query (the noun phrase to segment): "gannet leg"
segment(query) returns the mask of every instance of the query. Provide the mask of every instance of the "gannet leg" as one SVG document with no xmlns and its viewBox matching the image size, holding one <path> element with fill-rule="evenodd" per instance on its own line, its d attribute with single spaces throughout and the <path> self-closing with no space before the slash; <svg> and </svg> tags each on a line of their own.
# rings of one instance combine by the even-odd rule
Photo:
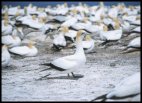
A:
<svg viewBox="0 0 142 103">
<path fill-rule="evenodd" d="M 69 73 L 68 72 L 68 77 L 70 77 Z"/>
<path fill-rule="evenodd" d="M 103 46 L 108 43 L 110 42 L 108 41 L 106 41 L 102 43 L 97 46 Z"/>
<path fill-rule="evenodd" d="M 71 73 L 74 78 L 76 78 L 76 77 L 72 71 Z"/>
</svg>

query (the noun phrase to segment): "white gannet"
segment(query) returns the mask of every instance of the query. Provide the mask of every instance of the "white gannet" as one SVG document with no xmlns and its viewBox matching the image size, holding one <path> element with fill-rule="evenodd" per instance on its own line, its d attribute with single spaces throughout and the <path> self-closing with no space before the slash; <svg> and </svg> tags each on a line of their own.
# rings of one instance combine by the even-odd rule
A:
<svg viewBox="0 0 142 103">
<path fill-rule="evenodd" d="M 65 26 L 69 27 L 73 25 L 77 22 L 77 18 L 73 17 L 69 19 L 62 23 L 61 26 Z"/>
<path fill-rule="evenodd" d="M 77 36 L 77 31 L 71 30 L 67 27 L 65 25 L 64 30 L 65 28 L 64 32 L 65 30 L 64 35 L 65 39 L 67 43 L 67 45 L 71 43 L 75 42 L 76 34 Z"/>
<path fill-rule="evenodd" d="M 141 47 L 140 37 L 135 37 L 137 38 L 132 39 L 129 43 L 126 48 L 123 49 L 121 53 L 126 53 L 136 51 L 140 49 Z"/>
<path fill-rule="evenodd" d="M 12 29 L 13 29 L 12 25 L 8 24 L 9 23 L 8 19 L 4 19 L 6 20 L 2 20 L 2 35 L 8 35 L 12 33 Z"/>
<path fill-rule="evenodd" d="M 8 65 L 10 61 L 10 57 L 11 59 L 10 53 L 8 51 L 8 47 L 5 45 L 3 45 L 2 48 L 2 67 L 4 67 L 8 66 Z"/>
<path fill-rule="evenodd" d="M 140 39 L 140 37 L 136 37 L 138 38 L 133 38 L 135 39 L 131 40 L 127 47 L 138 48 L 142 47 L 141 46 Z"/>
<path fill-rule="evenodd" d="M 54 20 L 61 23 L 65 21 L 66 19 L 67 21 L 66 16 L 60 16 L 62 15 L 58 16 L 54 16 L 53 20 Z"/>
<path fill-rule="evenodd" d="M 109 16 L 115 18 L 113 17 L 117 18 L 118 14 L 118 8 L 114 6 L 111 6 L 113 7 L 109 9 L 108 14 Z"/>
<path fill-rule="evenodd" d="M 141 31 L 141 27 L 139 26 L 130 31 L 130 33 L 140 33 Z"/>
<path fill-rule="evenodd" d="M 21 40 L 17 35 L 17 30 L 15 28 L 12 33 L 12 35 L 10 35 L 2 36 L 2 44 L 6 45 L 11 48 L 12 47 L 19 46 L 21 44 Z"/>
<path fill-rule="evenodd" d="M 63 57 L 56 59 L 49 63 L 41 64 L 44 65 L 50 66 L 50 67 L 55 69 L 59 71 L 66 71 L 62 73 L 69 73 L 71 72 L 73 77 L 75 78 L 76 77 L 73 73 L 73 72 L 85 64 L 86 60 L 86 56 L 85 56 L 82 44 L 82 40 L 81 35 L 82 35 L 84 31 L 83 30 L 79 30 L 77 33 L 76 44 L 77 46 L 75 54 Z M 68 75 L 69 77 L 69 74 Z"/>
<path fill-rule="evenodd" d="M 66 46 L 66 41 L 64 36 L 67 31 L 66 27 L 62 27 L 58 30 L 62 32 L 59 32 L 59 35 L 56 35 L 53 40 L 53 48 L 57 49 L 55 50 L 60 50 L 64 47 Z"/>
<path fill-rule="evenodd" d="M 94 50 L 94 45 L 95 41 L 92 39 L 90 35 L 86 35 L 85 41 L 82 42 L 84 51 L 86 52 L 84 53 L 91 53 L 96 52 L 92 50 Z"/>
<path fill-rule="evenodd" d="M 102 100 L 100 101 L 106 101 L 108 99 L 112 99 L 117 100 L 131 97 L 132 98 L 140 94 L 140 72 L 138 72 L 130 76 L 125 78 L 118 84 L 117 84 L 115 88 L 108 93 L 104 95 L 98 97 L 91 101 L 96 101 L 100 99 Z"/>
<path fill-rule="evenodd" d="M 108 30 L 107 26 L 104 25 L 104 30 L 102 31 L 100 31 L 100 39 L 104 41 L 106 41 L 101 44 L 102 45 L 103 45 L 109 42 L 110 41 L 115 41 L 119 40 L 122 36 L 122 30 L 119 25 L 120 24 L 116 23 L 115 28 L 115 30 L 109 31 Z"/>
<path fill-rule="evenodd" d="M 10 52 L 16 54 L 27 57 L 30 56 L 36 56 L 38 52 L 38 50 L 34 45 L 33 47 L 33 43 L 31 40 L 28 45 L 29 46 L 22 46 L 14 47 L 9 49 Z"/>
</svg>

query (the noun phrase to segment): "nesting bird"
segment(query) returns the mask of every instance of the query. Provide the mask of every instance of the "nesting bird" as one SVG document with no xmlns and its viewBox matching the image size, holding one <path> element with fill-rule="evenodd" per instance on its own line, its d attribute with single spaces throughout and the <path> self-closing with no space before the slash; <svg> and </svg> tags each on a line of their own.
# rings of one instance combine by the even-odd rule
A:
<svg viewBox="0 0 142 103">
<path fill-rule="evenodd" d="M 16 30 L 17 29 L 13 30 L 12 35 L 10 35 L 2 36 L 2 44 L 6 45 L 11 48 L 12 47 L 19 46 L 21 43 L 21 39 L 17 36 L 16 32 L 17 34 Z"/>
<path fill-rule="evenodd" d="M 3 45 L 2 48 L 2 67 L 4 67 L 8 66 L 11 58 L 10 54 L 8 50 L 8 47 L 5 45 Z"/>
<path fill-rule="evenodd" d="M 113 89 L 108 93 L 98 97 L 91 101 L 98 101 L 96 100 L 107 101 L 108 99 L 117 100 L 131 97 L 132 98 L 136 98 L 134 97 L 140 95 L 140 72 L 138 72 L 128 77 L 124 78 L 121 82 L 116 85 L 114 89 Z"/>
<path fill-rule="evenodd" d="M 26 57 L 32 56 L 36 56 L 38 52 L 38 49 L 34 46 L 32 41 L 30 41 L 28 45 L 29 46 L 19 46 L 11 48 L 9 50 L 11 53 L 19 55 Z"/>
<path fill-rule="evenodd" d="M 137 38 L 132 39 L 127 46 L 127 47 L 122 50 L 122 53 L 126 53 L 138 50 L 140 50 L 141 46 L 140 37 L 135 37 Z"/>
</svg>

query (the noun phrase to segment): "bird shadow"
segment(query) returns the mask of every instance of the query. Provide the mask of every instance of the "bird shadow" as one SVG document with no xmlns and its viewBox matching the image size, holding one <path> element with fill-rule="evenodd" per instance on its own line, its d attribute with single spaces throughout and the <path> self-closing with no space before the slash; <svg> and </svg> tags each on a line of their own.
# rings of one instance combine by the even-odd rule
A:
<svg viewBox="0 0 142 103">
<path fill-rule="evenodd" d="M 37 81 L 44 80 L 52 79 L 56 79 L 63 80 L 61 79 L 72 80 L 77 80 L 84 77 L 83 75 L 79 74 L 75 74 L 75 77 L 71 76 L 64 76 L 52 77 L 48 77 L 49 75 L 50 74 L 47 75 L 42 77 L 38 79 L 34 79 Z"/>
</svg>

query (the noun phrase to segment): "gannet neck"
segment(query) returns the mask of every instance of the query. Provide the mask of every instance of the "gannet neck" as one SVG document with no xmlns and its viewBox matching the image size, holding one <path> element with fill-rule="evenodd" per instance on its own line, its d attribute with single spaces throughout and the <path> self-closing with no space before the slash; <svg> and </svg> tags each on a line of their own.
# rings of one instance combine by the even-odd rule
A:
<svg viewBox="0 0 142 103">
<path fill-rule="evenodd" d="M 78 31 L 76 39 L 76 43 L 77 47 L 76 45 L 76 50 L 75 54 L 84 54 L 84 52 L 82 44 L 82 40 L 81 35 L 82 31 Z"/>
<path fill-rule="evenodd" d="M 76 46 L 77 44 L 76 49 L 75 55 L 76 54 L 84 54 L 83 46 L 82 45 L 82 41 L 80 37 L 80 41 L 76 42 Z"/>
<path fill-rule="evenodd" d="M 4 20 L 4 26 L 8 26 L 8 20 Z"/>
<path fill-rule="evenodd" d="M 33 48 L 33 42 L 31 40 L 28 45 L 29 48 Z"/>
<path fill-rule="evenodd" d="M 2 51 L 7 51 L 7 48 L 9 48 L 5 45 L 2 46 Z"/>
</svg>

